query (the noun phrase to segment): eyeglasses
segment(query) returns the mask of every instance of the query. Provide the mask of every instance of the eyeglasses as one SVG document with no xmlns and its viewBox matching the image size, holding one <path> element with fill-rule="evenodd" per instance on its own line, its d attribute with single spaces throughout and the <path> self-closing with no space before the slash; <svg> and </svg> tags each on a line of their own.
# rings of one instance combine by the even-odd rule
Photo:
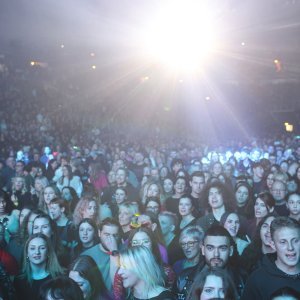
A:
<svg viewBox="0 0 300 300">
<path fill-rule="evenodd" d="M 190 248 L 194 247 L 198 242 L 199 244 L 199 241 L 190 241 L 186 243 L 180 243 L 180 246 L 183 248 Z"/>
<path fill-rule="evenodd" d="M 146 246 L 150 244 L 150 240 L 149 239 L 145 239 L 143 240 L 132 240 L 131 245 L 134 246 L 139 246 L 143 245 L 141 246 Z"/>
<path fill-rule="evenodd" d="M 274 189 L 271 191 L 276 192 L 285 192 L 285 190 L 283 189 Z"/>
</svg>

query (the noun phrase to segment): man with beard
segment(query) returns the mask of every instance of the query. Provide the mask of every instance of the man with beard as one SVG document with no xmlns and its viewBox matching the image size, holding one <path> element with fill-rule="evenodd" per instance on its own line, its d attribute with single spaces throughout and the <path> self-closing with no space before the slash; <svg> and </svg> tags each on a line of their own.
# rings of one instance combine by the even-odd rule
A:
<svg viewBox="0 0 300 300">
<path fill-rule="evenodd" d="M 233 281 L 240 296 L 242 293 L 243 289 L 246 277 L 247 277 L 246 273 L 244 272 L 235 264 L 237 259 L 236 256 L 236 251 L 234 248 L 234 242 L 226 229 L 219 225 L 216 225 L 209 228 L 206 233 L 204 237 L 202 248 L 202 253 L 204 257 L 205 261 L 204 265 L 198 267 L 198 272 L 202 272 L 202 271 L 212 267 L 218 267 L 226 270 Z"/>
</svg>

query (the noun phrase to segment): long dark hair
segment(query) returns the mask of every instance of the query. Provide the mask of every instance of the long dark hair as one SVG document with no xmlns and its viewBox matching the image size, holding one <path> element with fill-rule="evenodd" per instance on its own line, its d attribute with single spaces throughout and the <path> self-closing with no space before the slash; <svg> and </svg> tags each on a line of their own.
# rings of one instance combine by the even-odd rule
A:
<svg viewBox="0 0 300 300">
<path fill-rule="evenodd" d="M 96 299 L 100 292 L 102 293 L 100 294 L 106 293 L 106 288 L 104 284 L 102 276 L 95 262 L 91 257 L 85 255 L 81 255 L 83 256 L 80 256 L 72 262 L 69 268 L 69 272 L 74 271 L 78 272 L 80 276 L 87 280 L 90 284 L 92 291 L 90 296 L 89 299 Z"/>
<path fill-rule="evenodd" d="M 240 264 L 247 272 L 251 273 L 254 269 L 257 262 L 261 256 L 262 254 L 262 241 L 260 235 L 261 228 L 262 226 L 269 217 L 277 217 L 277 213 L 269 213 L 260 221 L 256 228 L 255 234 L 253 239 L 249 245 L 245 248 L 240 258 Z"/>
<path fill-rule="evenodd" d="M 5 211 L 9 216 L 15 207 L 12 201 L 9 196 L 4 190 L 0 189 L 0 199 L 3 199 L 4 200 L 6 204 Z"/>
<path fill-rule="evenodd" d="M 211 212 L 211 208 L 208 202 L 208 198 L 210 189 L 212 188 L 216 188 L 222 195 L 225 208 L 227 210 L 235 211 L 235 200 L 234 195 L 230 189 L 224 184 L 218 181 L 215 181 L 205 186 L 201 194 L 200 198 L 200 202 L 203 208 L 204 207 L 207 211 Z"/>
<path fill-rule="evenodd" d="M 205 270 L 204 270 L 197 275 L 192 285 L 189 293 L 187 297 L 187 299 L 192 300 L 196 300 L 200 299 L 206 280 L 208 276 L 214 276 L 218 277 L 222 279 L 224 294 L 224 299 L 229 300 L 234 300 L 238 299 L 238 296 L 237 291 L 233 282 L 226 270 L 220 268 L 214 267 L 216 268 L 209 268 Z"/>
</svg>

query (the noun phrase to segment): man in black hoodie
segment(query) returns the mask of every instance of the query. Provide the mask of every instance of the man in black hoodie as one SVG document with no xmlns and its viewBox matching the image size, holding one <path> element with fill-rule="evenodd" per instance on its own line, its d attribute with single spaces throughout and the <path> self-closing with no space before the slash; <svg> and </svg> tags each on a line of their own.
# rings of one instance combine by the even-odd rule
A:
<svg viewBox="0 0 300 300">
<path fill-rule="evenodd" d="M 300 225 L 297 221 L 287 217 L 278 217 L 272 221 L 271 226 L 272 248 L 273 246 L 277 253 L 271 254 L 264 257 L 263 265 L 251 274 L 247 281 L 243 295 L 242 300 L 258 299 L 263 300 L 271 299 L 271 295 L 278 289 L 288 287 L 300 292 Z"/>
</svg>

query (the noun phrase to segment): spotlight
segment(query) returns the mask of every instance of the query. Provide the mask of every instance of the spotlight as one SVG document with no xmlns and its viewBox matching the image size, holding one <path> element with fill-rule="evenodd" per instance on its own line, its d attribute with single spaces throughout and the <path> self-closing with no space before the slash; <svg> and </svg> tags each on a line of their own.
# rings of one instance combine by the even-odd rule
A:
<svg viewBox="0 0 300 300">
<path fill-rule="evenodd" d="M 156 19 L 153 20 L 148 32 L 145 33 L 147 50 L 150 56 L 157 60 L 161 63 L 176 70 L 190 71 L 195 70 L 207 59 L 208 55 L 215 49 L 216 41 L 216 36 L 209 10 L 204 5 L 203 1 L 173 0 L 168 2 L 169 5 L 164 8 Z"/>
</svg>

